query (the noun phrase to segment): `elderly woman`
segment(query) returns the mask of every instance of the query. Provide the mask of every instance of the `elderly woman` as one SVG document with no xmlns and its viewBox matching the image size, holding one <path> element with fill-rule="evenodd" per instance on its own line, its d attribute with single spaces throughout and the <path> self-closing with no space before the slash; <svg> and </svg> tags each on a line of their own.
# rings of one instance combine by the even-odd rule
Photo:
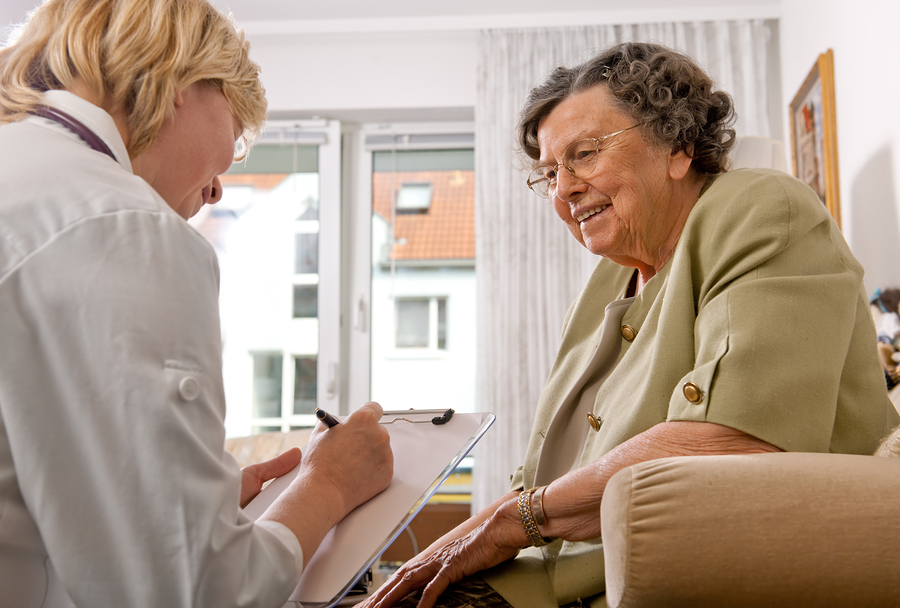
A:
<svg viewBox="0 0 900 608">
<path fill-rule="evenodd" d="M 734 136 L 732 103 L 689 58 L 658 45 L 624 43 L 573 69 L 558 69 L 527 99 L 519 127 L 519 144 L 533 162 L 527 184 L 549 203 L 575 239 L 602 259 L 564 322 L 560 351 L 539 402 L 524 465 L 512 478 L 512 491 L 419 554 L 368 601 L 368 606 L 387 606 L 424 586 L 419 606 L 508 606 L 605 605 L 600 505 L 609 477 L 631 464 L 667 456 L 793 451 L 873 453 L 878 441 L 899 419 L 888 398 L 876 351 L 876 338 L 863 285 L 863 273 L 824 206 L 808 187 L 787 175 L 767 170 L 725 171 Z M 418 592 L 400 603 L 408 606 L 419 600 Z"/>
<path fill-rule="evenodd" d="M 205 204 L 213 204 L 223 196 L 218 175 L 229 168 L 239 139 L 246 145 L 265 119 L 265 94 L 241 34 L 205 0 L 51 0 L 38 7 L 13 43 L 0 51 L 0 193 L 0 545 L 0 606 L 56 608 L 62 606 L 179 607 L 282 606 L 298 581 L 303 562 L 314 553 L 327 531 L 351 510 L 389 484 L 393 457 L 377 403 L 364 406 L 336 429 L 314 432 L 294 483 L 260 519 L 252 523 L 240 510 L 267 479 L 286 473 L 301 461 L 299 450 L 241 472 L 224 450 L 224 405 L 217 297 L 218 272 L 213 248 L 185 221 Z"/>
</svg>

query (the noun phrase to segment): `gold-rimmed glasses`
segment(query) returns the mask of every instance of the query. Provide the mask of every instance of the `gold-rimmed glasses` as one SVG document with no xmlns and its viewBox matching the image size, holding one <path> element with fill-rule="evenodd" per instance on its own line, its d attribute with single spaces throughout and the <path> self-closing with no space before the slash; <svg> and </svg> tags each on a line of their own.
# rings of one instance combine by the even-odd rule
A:
<svg viewBox="0 0 900 608">
<path fill-rule="evenodd" d="M 548 198 L 556 196 L 558 168 L 563 167 L 573 176 L 580 179 L 588 177 L 595 170 L 600 151 L 603 149 L 603 144 L 615 136 L 640 126 L 635 125 L 598 138 L 588 138 L 575 141 L 566 148 L 563 154 L 561 162 L 555 165 L 541 165 L 534 168 L 528 175 L 527 186 L 540 196 Z"/>
</svg>

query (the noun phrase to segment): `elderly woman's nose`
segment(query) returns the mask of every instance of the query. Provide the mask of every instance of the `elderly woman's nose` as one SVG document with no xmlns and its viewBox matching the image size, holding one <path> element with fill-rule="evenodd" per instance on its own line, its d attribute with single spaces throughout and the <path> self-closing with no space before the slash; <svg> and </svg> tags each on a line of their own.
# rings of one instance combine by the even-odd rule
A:
<svg viewBox="0 0 900 608">
<path fill-rule="evenodd" d="M 223 195 L 223 188 L 221 183 L 219 177 L 215 177 L 211 184 L 211 189 L 210 196 L 206 204 L 214 204 L 220 201 Z"/>
<path fill-rule="evenodd" d="M 588 185 L 584 181 L 576 177 L 563 167 L 560 167 L 557 175 L 556 196 L 562 200 L 567 201 L 573 196 L 584 191 Z"/>
</svg>

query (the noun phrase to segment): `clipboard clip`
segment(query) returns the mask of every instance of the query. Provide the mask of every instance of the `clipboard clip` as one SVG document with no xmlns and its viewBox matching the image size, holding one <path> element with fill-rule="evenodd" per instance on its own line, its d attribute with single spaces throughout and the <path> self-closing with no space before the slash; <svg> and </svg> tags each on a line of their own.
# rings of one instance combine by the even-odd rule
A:
<svg viewBox="0 0 900 608">
<path fill-rule="evenodd" d="M 385 425 L 392 424 L 399 421 L 403 421 L 414 424 L 421 423 L 430 423 L 434 425 L 442 425 L 447 423 L 452 417 L 455 412 L 452 408 L 445 410 L 434 410 L 430 411 L 422 410 L 418 411 L 414 410 L 409 410 L 414 413 L 426 413 L 443 412 L 441 416 L 434 417 L 429 420 L 413 420 L 403 417 L 395 417 L 389 421 L 379 423 Z M 389 414 L 406 413 L 402 411 L 389 411 L 384 413 L 385 415 Z"/>
</svg>

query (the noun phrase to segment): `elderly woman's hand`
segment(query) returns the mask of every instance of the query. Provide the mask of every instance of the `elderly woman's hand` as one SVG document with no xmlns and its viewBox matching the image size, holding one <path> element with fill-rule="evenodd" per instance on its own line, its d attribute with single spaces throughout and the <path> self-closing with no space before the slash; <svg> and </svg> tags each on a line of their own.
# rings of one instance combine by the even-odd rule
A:
<svg viewBox="0 0 900 608">
<path fill-rule="evenodd" d="M 372 596 L 359 606 L 366 608 L 388 608 L 414 591 L 425 587 L 418 608 L 430 608 L 450 584 L 458 582 L 464 578 L 515 557 L 521 548 L 530 545 L 519 518 L 515 497 L 505 501 L 484 521 L 466 534 L 450 541 L 433 551 L 427 550 L 403 566 Z"/>
</svg>

